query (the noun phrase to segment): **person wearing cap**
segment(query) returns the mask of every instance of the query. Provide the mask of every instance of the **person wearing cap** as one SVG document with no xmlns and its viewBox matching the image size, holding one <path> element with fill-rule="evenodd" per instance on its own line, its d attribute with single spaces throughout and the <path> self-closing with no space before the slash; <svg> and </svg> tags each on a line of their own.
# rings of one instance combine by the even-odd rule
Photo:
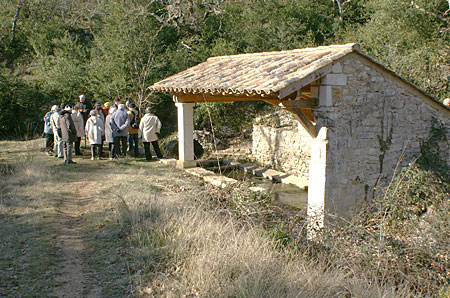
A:
<svg viewBox="0 0 450 298">
<path fill-rule="evenodd" d="M 93 108 L 92 104 L 88 101 L 86 101 L 86 96 L 83 94 L 79 96 L 79 102 L 82 108 L 80 111 L 83 116 L 84 125 L 89 117 L 89 111 L 93 109 Z"/>
<path fill-rule="evenodd" d="M 121 100 L 119 96 L 116 96 L 114 100 L 114 106 L 117 112 L 118 109 L 118 107 L 121 103 Z"/>
<path fill-rule="evenodd" d="M 66 105 L 65 109 L 60 113 L 60 123 L 61 129 L 62 139 L 64 143 L 64 160 L 65 164 L 77 164 L 72 159 L 73 142 L 74 142 L 77 136 L 77 132 L 74 123 L 72 119 L 72 108 L 70 105 Z"/>
<path fill-rule="evenodd" d="M 108 117 L 110 106 L 111 108 L 111 103 L 109 102 L 105 102 L 103 106 L 103 113 L 104 111 L 105 119 L 106 119 L 107 115 Z"/>
<path fill-rule="evenodd" d="M 51 126 L 51 122 L 50 120 L 53 112 L 50 110 L 51 111 L 47 112 L 43 119 L 44 119 L 44 132 L 46 139 L 45 151 L 50 155 L 54 154 L 53 153 L 54 139 L 53 130 Z"/>
<path fill-rule="evenodd" d="M 114 106 L 110 108 L 107 116 L 105 122 L 105 139 L 108 144 L 109 155 L 109 159 L 112 160 L 114 155 L 114 148 L 115 150 L 114 144 L 114 140 L 111 128 L 110 122 L 111 116 L 115 113 L 116 109 Z"/>
<path fill-rule="evenodd" d="M 133 150 L 134 157 L 138 157 L 139 155 L 139 149 L 138 147 L 139 139 L 138 135 L 139 129 L 140 116 L 138 110 L 137 112 L 136 107 L 134 103 L 129 103 L 129 109 L 127 113 L 128 113 L 130 120 L 130 125 L 128 131 L 128 147 L 129 153 L 131 156 Z"/>
<path fill-rule="evenodd" d="M 139 127 L 139 137 L 142 137 L 145 152 L 146 160 L 149 161 L 152 159 L 150 148 L 150 142 L 153 147 L 158 158 L 162 158 L 163 157 L 160 150 L 158 143 L 158 138 L 162 125 L 158 117 L 152 113 L 151 108 L 146 108 L 144 117 L 141 120 Z"/>
<path fill-rule="evenodd" d="M 96 101 L 94 105 L 94 109 L 97 111 L 98 117 L 102 118 L 103 122 L 105 121 L 106 115 L 105 115 L 102 107 L 102 103 L 100 101 Z"/>
<path fill-rule="evenodd" d="M 61 108 L 57 105 L 53 105 L 51 111 L 52 111 L 52 115 L 50 117 L 50 124 L 52 128 L 54 139 L 54 146 L 53 153 L 54 151 L 54 156 L 60 158 L 64 158 L 63 147 L 63 142 L 61 136 L 60 116 L 59 112 Z"/>
<path fill-rule="evenodd" d="M 450 98 L 445 98 L 443 102 L 444 105 L 450 107 Z"/>
<path fill-rule="evenodd" d="M 83 108 L 81 104 L 77 103 L 74 108 L 72 112 L 72 119 L 75 125 L 76 130 L 77 132 L 77 136 L 75 140 L 74 145 L 75 156 L 81 156 L 81 147 L 80 149 L 81 143 L 81 139 L 85 134 L 83 115 L 81 113 L 82 108 Z"/>
<path fill-rule="evenodd" d="M 91 159 L 95 161 L 96 155 L 100 161 L 101 157 L 101 147 L 103 144 L 103 138 L 105 130 L 104 124 L 103 120 L 99 116 L 97 110 L 90 110 L 90 117 L 87 122 L 85 128 L 86 135 L 88 136 L 89 142 L 91 146 Z"/>
<path fill-rule="evenodd" d="M 125 156 L 127 151 L 127 144 L 128 128 L 130 121 L 129 117 L 126 111 L 124 104 L 119 104 L 117 111 L 111 116 L 110 120 L 110 124 L 114 140 L 113 150 L 116 158 L 120 155 Z M 120 143 L 122 143 L 121 150 L 120 147 Z"/>
</svg>

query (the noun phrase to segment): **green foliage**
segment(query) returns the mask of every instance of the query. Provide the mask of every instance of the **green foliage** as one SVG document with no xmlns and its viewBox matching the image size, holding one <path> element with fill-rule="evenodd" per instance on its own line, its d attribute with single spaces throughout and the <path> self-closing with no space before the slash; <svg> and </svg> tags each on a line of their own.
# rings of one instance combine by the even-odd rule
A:
<svg viewBox="0 0 450 298">
<path fill-rule="evenodd" d="M 118 95 L 132 100 L 142 108 L 151 105 L 164 124 L 168 134 L 176 128 L 175 108 L 170 96 L 149 94 L 147 87 L 153 83 L 206 60 L 208 57 L 243 53 L 290 49 L 346 42 L 360 42 L 363 51 L 438 98 L 448 97 L 450 85 L 450 62 L 448 4 L 445 0 L 390 1 L 386 0 L 353 0 L 345 3 L 341 12 L 336 1 L 323 0 L 225 1 L 149 1 L 134 0 L 125 2 L 117 0 L 97 1 L 83 0 L 55 1 L 26 1 L 19 14 L 14 42 L 11 42 L 11 22 L 17 10 L 17 1 L 0 0 L 0 64 L 14 74 L 25 89 L 16 94 L 28 94 L 27 86 L 34 86 L 36 92 L 55 101 L 75 101 L 79 94 L 104 101 L 109 100 Z M 236 112 L 251 116 L 254 110 L 262 107 L 249 105 L 243 107 L 233 104 L 215 104 L 209 106 L 214 125 L 229 126 L 235 131 L 248 120 L 228 116 Z M 196 127 L 210 129 L 210 122 L 206 107 L 199 105 L 196 117 Z M 36 99 L 28 96 L 21 102 Z"/>
<path fill-rule="evenodd" d="M 11 74 L 6 70 L 2 70 L 0 74 L 0 137 L 4 138 L 13 136 L 17 137 L 32 136 L 38 133 L 42 133 L 42 127 L 39 126 L 45 113 L 45 96 L 37 89 L 24 82 L 15 76 Z"/>
<path fill-rule="evenodd" d="M 246 133 L 245 128 L 251 124 L 257 112 L 269 105 L 269 104 L 262 102 L 233 102 L 227 103 L 219 102 L 217 103 L 205 103 L 197 104 L 194 115 L 194 123 L 195 129 L 205 129 L 209 131 L 213 131 L 217 137 L 223 137 L 230 136 L 230 134 L 236 135 L 236 134 L 245 136 Z"/>
<path fill-rule="evenodd" d="M 421 168 L 425 170 L 432 171 L 437 175 L 444 181 L 449 181 L 450 177 L 450 168 L 446 161 L 441 158 L 440 152 L 441 148 L 440 143 L 447 141 L 447 129 L 440 123 L 435 119 L 433 119 L 433 126 L 431 130 L 430 135 L 428 139 L 422 142 L 421 147 L 421 153 L 417 163 Z"/>
<path fill-rule="evenodd" d="M 381 197 L 379 201 L 380 216 L 384 217 L 385 222 L 392 231 L 403 233 L 407 230 L 416 226 L 420 217 L 424 215 L 433 205 L 439 205 L 444 201 L 448 199 L 450 192 L 450 185 L 442 179 L 431 170 L 423 170 L 417 165 L 412 165 L 403 169 L 401 173 L 394 179 L 391 185 L 386 192 L 384 197 Z"/>
<path fill-rule="evenodd" d="M 350 30 L 343 34 L 343 40 L 350 42 L 357 42 L 361 44 L 361 49 L 375 59 L 438 98 L 445 98 L 448 94 L 450 78 L 446 75 L 449 66 L 450 50 L 448 46 L 449 38 L 445 28 L 448 24 L 432 12 L 440 9 L 442 16 L 446 10 L 442 10 L 442 1 L 427 2 L 426 6 L 424 1 L 414 1 L 419 5 L 419 9 L 406 0 L 397 1 L 377 0 L 368 0 L 365 5 L 365 11 L 369 13 L 367 22 Z M 427 8 L 424 12 L 423 7 Z"/>
<path fill-rule="evenodd" d="M 62 38 L 54 41 L 53 54 L 45 58 L 41 59 L 39 64 L 35 67 L 36 81 L 42 88 L 45 93 L 53 95 L 66 102 L 76 102 L 79 94 L 84 93 L 89 81 L 86 70 L 86 61 L 88 61 L 88 52 L 80 42 L 76 35 L 73 35 L 66 32 Z"/>
</svg>

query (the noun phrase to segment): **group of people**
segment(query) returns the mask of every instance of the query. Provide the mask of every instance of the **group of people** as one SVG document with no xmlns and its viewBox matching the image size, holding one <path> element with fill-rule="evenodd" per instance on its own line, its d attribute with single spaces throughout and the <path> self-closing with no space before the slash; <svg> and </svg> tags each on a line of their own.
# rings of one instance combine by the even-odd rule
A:
<svg viewBox="0 0 450 298">
<path fill-rule="evenodd" d="M 78 103 L 73 107 L 68 104 L 54 105 L 44 117 L 44 133 L 46 137 L 46 149 L 49 155 L 64 159 L 65 164 L 75 164 L 71 155 L 81 155 L 81 137 L 87 137 L 91 147 L 91 160 L 101 159 L 103 152 L 103 146 L 104 142 L 108 143 L 109 159 L 116 159 L 127 155 L 127 148 L 129 155 L 139 156 L 139 138 L 143 141 L 146 160 L 150 161 L 152 157 L 150 146 L 152 144 L 157 157 L 162 158 L 162 154 L 158 144 L 159 135 L 162 124 L 157 116 L 153 114 L 151 108 L 146 108 L 145 114 L 141 119 L 141 113 L 134 103 L 127 101 L 126 104 L 121 103 L 120 97 L 116 97 L 112 106 L 107 102 L 102 106 L 101 102 L 96 102 L 93 108 L 84 95 L 80 95 Z"/>
</svg>

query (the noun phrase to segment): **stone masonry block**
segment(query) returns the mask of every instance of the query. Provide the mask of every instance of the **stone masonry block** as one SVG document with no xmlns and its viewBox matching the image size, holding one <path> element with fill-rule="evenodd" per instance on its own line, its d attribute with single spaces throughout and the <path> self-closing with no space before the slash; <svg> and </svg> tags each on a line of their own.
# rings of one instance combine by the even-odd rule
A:
<svg viewBox="0 0 450 298">
<path fill-rule="evenodd" d="M 342 67 L 341 63 L 337 62 L 339 63 L 334 64 L 332 67 L 332 72 L 335 73 L 342 73 Z"/>
<path fill-rule="evenodd" d="M 320 86 L 319 97 L 319 105 L 322 106 L 331 106 L 332 104 L 332 91 L 331 86 Z"/>
<path fill-rule="evenodd" d="M 323 85 L 336 86 L 343 86 L 347 85 L 347 76 L 344 74 L 328 74 L 324 78 L 323 77 L 321 81 Z"/>
</svg>

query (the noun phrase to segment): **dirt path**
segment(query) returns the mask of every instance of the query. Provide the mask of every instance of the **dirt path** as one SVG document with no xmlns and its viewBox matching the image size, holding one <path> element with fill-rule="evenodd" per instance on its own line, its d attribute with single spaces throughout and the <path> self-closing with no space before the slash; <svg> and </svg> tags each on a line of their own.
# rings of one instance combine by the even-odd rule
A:
<svg viewBox="0 0 450 298">
<path fill-rule="evenodd" d="M 67 193 L 62 197 L 60 202 L 57 206 L 57 217 L 56 226 L 58 233 L 56 236 L 57 246 L 60 249 L 63 256 L 63 260 L 56 279 L 61 286 L 55 290 L 54 295 L 58 297 L 99 297 L 100 289 L 96 288 L 87 288 L 88 282 L 86 275 L 87 267 L 83 260 L 83 254 L 85 251 L 83 217 L 92 199 L 90 195 L 91 183 L 82 181 L 63 186 L 68 190 L 77 190 L 77 193 Z"/>
</svg>

